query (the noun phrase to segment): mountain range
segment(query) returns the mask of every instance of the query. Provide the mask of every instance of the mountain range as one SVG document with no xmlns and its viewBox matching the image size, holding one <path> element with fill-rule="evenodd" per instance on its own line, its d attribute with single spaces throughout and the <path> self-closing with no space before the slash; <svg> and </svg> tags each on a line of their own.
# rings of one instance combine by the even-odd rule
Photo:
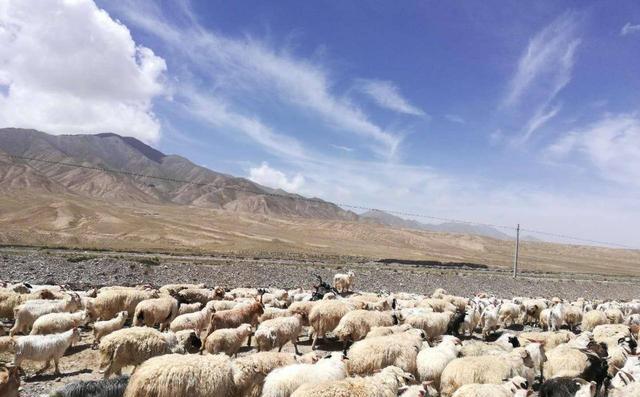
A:
<svg viewBox="0 0 640 397">
<path fill-rule="evenodd" d="M 422 223 L 414 220 L 410 220 L 399 217 L 380 210 L 371 210 L 359 215 L 361 218 L 368 219 L 381 224 L 389 226 L 428 231 L 447 233 L 479 235 L 504 240 L 512 240 L 514 237 L 500 231 L 496 228 L 489 226 L 472 224 L 457 222 L 446 222 L 438 224 L 434 224 Z"/>
<path fill-rule="evenodd" d="M 298 217 L 318 219 L 356 221 L 400 228 L 449 233 L 478 235 L 507 241 L 513 237 L 489 226 L 452 222 L 429 224 L 402 218 L 380 210 L 374 210 L 359 214 L 345 210 L 330 202 L 315 198 L 310 199 L 278 189 L 273 189 L 253 182 L 247 179 L 221 173 L 197 165 L 185 158 L 177 155 L 168 155 L 132 137 L 125 137 L 112 133 L 89 135 L 52 135 L 34 130 L 6 128 L 0 130 L 0 192 L 22 188 L 34 193 L 40 192 L 70 194 L 103 199 L 113 202 L 139 202 L 153 204 L 187 205 L 208 208 L 222 209 L 233 212 Z"/>
</svg>

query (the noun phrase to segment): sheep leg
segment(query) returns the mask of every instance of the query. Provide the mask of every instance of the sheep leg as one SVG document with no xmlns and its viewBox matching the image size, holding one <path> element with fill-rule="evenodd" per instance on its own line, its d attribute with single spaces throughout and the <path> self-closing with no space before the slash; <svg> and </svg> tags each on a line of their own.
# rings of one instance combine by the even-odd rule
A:
<svg viewBox="0 0 640 397">
<path fill-rule="evenodd" d="M 59 364 L 59 360 L 56 358 L 54 358 L 54 374 L 56 375 L 60 375 Z"/>
<path fill-rule="evenodd" d="M 319 337 L 319 333 L 316 333 L 314 336 L 314 338 L 311 346 L 311 350 L 314 350 L 317 343 Z"/>
<path fill-rule="evenodd" d="M 294 347 L 294 350 L 296 355 L 300 355 L 300 352 L 299 354 L 297 343 L 293 343 Z"/>
<path fill-rule="evenodd" d="M 281 352 L 283 346 L 281 345 L 280 344 L 278 351 L 279 352 Z"/>
<path fill-rule="evenodd" d="M 251 335 L 252 337 L 251 333 L 248 337 L 248 340 L 247 347 L 251 347 Z"/>
</svg>

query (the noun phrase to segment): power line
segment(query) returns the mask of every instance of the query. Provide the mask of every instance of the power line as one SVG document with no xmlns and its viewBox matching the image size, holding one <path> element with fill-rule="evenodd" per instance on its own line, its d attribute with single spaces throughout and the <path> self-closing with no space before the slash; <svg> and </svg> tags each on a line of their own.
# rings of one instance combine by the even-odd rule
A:
<svg viewBox="0 0 640 397">
<path fill-rule="evenodd" d="M 330 202 L 316 198 L 309 198 L 294 194 L 280 194 L 262 191 L 251 190 L 228 186 L 218 186 L 211 182 L 198 182 L 167 177 L 144 174 L 123 170 L 58 161 L 54 161 L 23 156 L 0 153 L 0 154 L 14 159 L 39 162 L 50 164 L 93 170 L 110 173 L 119 174 L 142 178 L 154 179 L 183 184 L 187 184 L 197 186 L 210 186 L 234 191 L 295 200 L 326 204 L 333 204 Z M 428 219 L 447 222 L 470 225 L 477 225 L 515 231 L 516 227 L 502 225 L 439 217 L 424 214 L 407 212 L 354 205 L 345 203 L 334 203 L 340 207 L 368 211 L 377 211 L 401 216 Z M 628 249 L 636 249 L 636 248 L 616 243 L 606 242 L 578 237 L 535 230 L 521 228 L 522 231 L 559 238 L 590 243 L 594 244 L 605 245 Z"/>
</svg>

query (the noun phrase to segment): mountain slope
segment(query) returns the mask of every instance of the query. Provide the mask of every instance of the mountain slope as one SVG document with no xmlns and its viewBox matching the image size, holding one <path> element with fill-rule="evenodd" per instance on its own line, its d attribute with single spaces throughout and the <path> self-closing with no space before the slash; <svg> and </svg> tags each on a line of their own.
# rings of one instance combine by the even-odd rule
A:
<svg viewBox="0 0 640 397">
<path fill-rule="evenodd" d="M 420 230 L 448 233 L 465 234 L 477 235 L 495 238 L 502 240 L 510 240 L 514 238 L 490 226 L 466 224 L 467 223 L 448 222 L 437 224 L 427 224 L 412 220 L 408 220 L 379 210 L 371 210 L 359 215 L 360 217 L 383 225 Z"/>
<path fill-rule="evenodd" d="M 319 200 L 296 200 L 299 196 L 282 192 L 274 197 L 274 190 L 244 179 L 216 172 L 196 165 L 181 156 L 164 154 L 136 139 L 111 133 L 92 135 L 64 135 L 56 136 L 33 130 L 6 128 L 0 130 L 0 190 L 20 188 L 40 191 L 71 194 L 123 202 L 136 201 L 158 204 L 167 203 L 215 208 L 254 213 L 284 215 L 329 219 L 356 220 L 357 214 L 346 211 L 331 203 Z M 2 153 L 48 161 L 15 160 Z M 131 174 L 106 172 L 96 168 L 103 168 L 113 170 L 125 170 Z M 86 168 L 74 167 L 58 163 L 80 164 Z M 141 177 L 146 174 L 157 178 Z"/>
</svg>

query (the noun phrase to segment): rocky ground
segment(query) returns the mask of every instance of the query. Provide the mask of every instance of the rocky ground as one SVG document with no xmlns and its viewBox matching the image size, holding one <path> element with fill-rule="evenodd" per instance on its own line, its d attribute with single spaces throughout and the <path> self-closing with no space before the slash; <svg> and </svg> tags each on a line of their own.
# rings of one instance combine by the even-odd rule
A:
<svg viewBox="0 0 640 397">
<path fill-rule="evenodd" d="M 580 296 L 592 299 L 630 299 L 638 297 L 638 277 L 552 273 L 522 273 L 515 280 L 509 272 L 494 270 L 445 269 L 418 265 L 386 264 L 355 258 L 350 259 L 344 257 L 314 258 L 261 259 L 256 257 L 204 256 L 184 256 L 99 252 L 87 252 L 5 248 L 0 251 L 0 279 L 11 281 L 26 281 L 38 284 L 67 284 L 76 289 L 87 289 L 96 286 L 150 284 L 156 286 L 168 283 L 187 282 L 204 283 L 210 286 L 218 285 L 230 288 L 242 286 L 271 286 L 285 288 L 303 287 L 308 288 L 315 282 L 315 273 L 328 280 L 336 273 L 350 269 L 356 273 L 356 288 L 367 291 L 402 291 L 420 293 L 430 293 L 436 288 L 444 288 L 451 293 L 467 296 L 483 292 L 503 297 L 524 296 L 556 296 L 567 299 L 574 299 Z"/>
</svg>

